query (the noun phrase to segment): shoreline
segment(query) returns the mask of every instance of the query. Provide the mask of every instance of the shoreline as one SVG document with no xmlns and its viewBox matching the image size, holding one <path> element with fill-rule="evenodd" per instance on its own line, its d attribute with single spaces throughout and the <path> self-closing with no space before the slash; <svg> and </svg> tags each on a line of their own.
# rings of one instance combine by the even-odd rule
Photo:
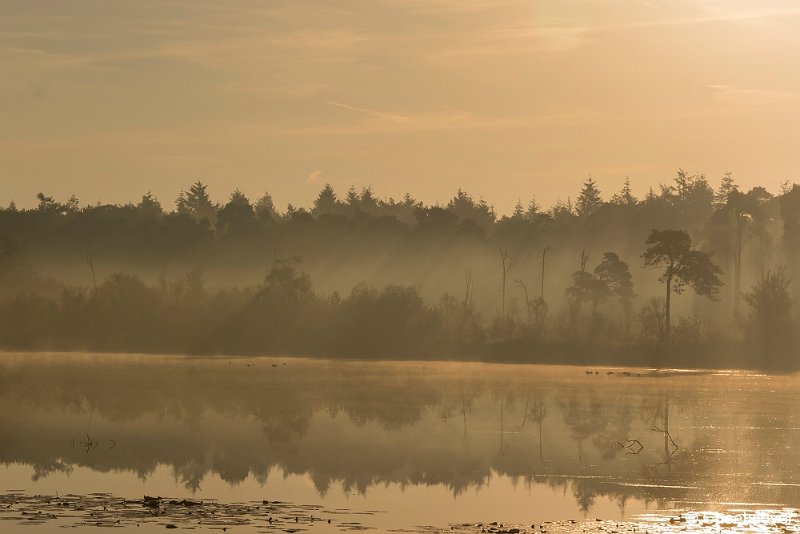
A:
<svg viewBox="0 0 800 534">
<path fill-rule="evenodd" d="M 74 356 L 103 356 L 111 358 L 135 358 L 144 359 L 162 357 L 190 360 L 259 359 L 353 363 L 385 363 L 492 364 L 503 365 L 572 367 L 586 371 L 606 372 L 621 369 L 643 371 L 655 376 L 677 371 L 683 374 L 710 374 L 728 371 L 761 374 L 790 375 L 800 371 L 800 368 L 767 370 L 752 366 L 698 366 L 674 365 L 657 367 L 645 365 L 638 365 L 634 362 L 621 362 L 614 359 L 606 361 L 597 359 L 587 362 L 559 361 L 555 358 L 540 360 L 530 360 L 523 357 L 489 358 L 424 358 L 416 356 L 383 358 L 372 357 L 288 354 L 236 354 L 168 352 L 87 351 L 83 350 L 18 350 L 0 349 L 0 356 L 7 355 Z"/>
</svg>

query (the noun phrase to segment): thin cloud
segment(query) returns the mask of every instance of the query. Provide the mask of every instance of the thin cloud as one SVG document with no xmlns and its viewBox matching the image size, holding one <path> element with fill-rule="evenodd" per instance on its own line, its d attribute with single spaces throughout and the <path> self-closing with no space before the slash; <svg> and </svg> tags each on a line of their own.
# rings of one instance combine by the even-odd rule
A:
<svg viewBox="0 0 800 534">
<path fill-rule="evenodd" d="M 800 7 L 779 9 L 766 9 L 750 11 L 721 13 L 712 15 L 669 19 L 640 21 L 612 24 L 578 26 L 574 27 L 566 26 L 558 28 L 563 31 L 599 32 L 632 29 L 692 25 L 696 25 L 710 23 L 744 21 L 751 20 L 777 18 L 800 15 Z"/>
<path fill-rule="evenodd" d="M 414 121 L 407 116 L 385 112 L 364 108 L 353 107 L 342 103 L 331 101 L 326 101 L 326 103 L 343 109 L 367 115 L 376 118 L 400 124 L 408 124 Z"/>
<path fill-rule="evenodd" d="M 373 121 L 357 121 L 339 124 L 329 124 L 280 130 L 280 135 L 353 135 L 396 134 L 427 131 L 491 131 L 536 128 L 554 124 L 563 124 L 567 122 L 580 122 L 605 115 L 601 112 L 557 111 L 530 116 L 501 116 L 481 115 L 465 111 L 451 110 L 434 112 L 420 113 L 407 116 L 405 121 L 401 122 L 387 120 Z M 363 113 L 360 109 L 354 107 L 353 111 Z M 374 116 L 367 112 L 367 116 Z"/>
<path fill-rule="evenodd" d="M 653 9 L 659 10 L 663 10 L 663 7 L 657 5 L 653 3 L 645 1 L 641 1 L 640 4 L 646 7 Z"/>
<path fill-rule="evenodd" d="M 524 54 L 536 51 L 568 51 L 578 49 L 592 43 L 595 35 L 622 31 L 653 28 L 665 28 L 709 24 L 786 18 L 800 16 L 800 4 L 796 7 L 770 8 L 735 11 L 721 11 L 703 15 L 673 18 L 656 18 L 604 24 L 587 24 L 579 25 L 559 24 L 555 21 L 525 26 L 518 25 L 499 27 L 484 33 L 481 38 L 473 41 L 470 45 L 444 49 L 429 55 L 433 59 L 460 56 L 472 57 L 489 55 Z M 641 5 L 661 11 L 662 7 L 642 1 Z"/>
<path fill-rule="evenodd" d="M 710 84 L 706 86 L 713 91 L 713 98 L 720 101 L 730 102 L 739 105 L 745 104 L 756 105 L 762 105 L 779 104 L 784 107 L 789 101 L 797 101 L 800 96 L 797 92 L 768 89 L 743 88 L 724 84 Z"/>
</svg>

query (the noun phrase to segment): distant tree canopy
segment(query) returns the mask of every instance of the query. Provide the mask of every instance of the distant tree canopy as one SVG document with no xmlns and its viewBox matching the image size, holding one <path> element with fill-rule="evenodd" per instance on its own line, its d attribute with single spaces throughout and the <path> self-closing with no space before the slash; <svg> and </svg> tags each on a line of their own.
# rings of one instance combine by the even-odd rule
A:
<svg viewBox="0 0 800 534">
<path fill-rule="evenodd" d="M 476 202 L 470 195 L 463 190 L 459 189 L 456 195 L 448 203 L 446 209 L 456 215 L 459 221 L 472 221 L 485 230 L 488 230 L 496 220 L 496 215 L 494 209 L 488 205 L 486 201 L 482 199 Z"/>
<path fill-rule="evenodd" d="M 499 216 L 491 204 L 460 189 L 444 204 L 423 204 L 408 192 L 399 199 L 381 197 L 370 187 L 338 189 L 326 183 L 308 206 L 277 207 L 268 191 L 253 200 L 237 189 L 217 203 L 201 180 L 190 184 L 171 205 L 162 204 L 150 191 L 130 203 L 81 205 L 75 196 L 63 201 L 40 192 L 32 209 L 21 209 L 13 202 L 0 211 L 0 307 L 7 321 L 0 335 L 0 346 L 24 347 L 24 340 L 40 339 L 39 347 L 77 346 L 79 336 L 95 350 L 131 345 L 143 350 L 195 350 L 206 345 L 214 350 L 320 352 L 322 339 L 342 355 L 348 352 L 345 334 L 368 328 L 413 353 L 469 344 L 470 350 L 551 350 L 558 355 L 582 342 L 621 349 L 635 344 L 673 346 L 701 339 L 734 341 L 736 334 L 764 340 L 776 314 L 787 313 L 789 324 L 779 322 L 787 343 L 768 350 L 785 353 L 793 345 L 797 318 L 790 312 L 799 288 L 787 282 L 800 271 L 800 185 L 787 185 L 775 196 L 759 186 L 745 192 L 728 173 L 715 191 L 704 176 L 679 170 L 673 179 L 637 198 L 627 177 L 621 189 L 605 196 L 590 177 L 574 195 L 549 207 L 520 198 L 511 213 Z M 391 322 L 427 341 L 414 344 L 381 321 Z M 141 330 L 122 341 L 111 333 L 128 325 Z M 360 339 L 358 351 L 381 350 L 376 340 Z M 671 298 L 689 286 L 699 298 Z M 498 249 L 506 256 L 501 269 L 497 258 Z M 751 313 L 738 313 L 740 299 Z M 160 334 L 144 339 L 149 327 Z"/>
</svg>

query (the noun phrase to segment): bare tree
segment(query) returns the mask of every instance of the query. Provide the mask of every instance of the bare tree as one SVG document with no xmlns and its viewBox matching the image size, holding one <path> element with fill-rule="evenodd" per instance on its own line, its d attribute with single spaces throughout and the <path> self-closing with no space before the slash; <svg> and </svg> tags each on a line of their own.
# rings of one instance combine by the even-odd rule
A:
<svg viewBox="0 0 800 534">
<path fill-rule="evenodd" d="M 501 315 L 504 320 L 506 316 L 505 311 L 507 277 L 508 272 L 510 268 L 510 257 L 507 251 L 500 249 L 500 255 L 502 267 L 502 290 Z"/>
<path fill-rule="evenodd" d="M 530 417 L 536 422 L 538 427 L 539 447 L 539 456 L 540 462 L 543 462 L 543 454 L 542 431 L 543 422 L 546 416 L 546 409 L 543 399 L 542 401 L 536 402 L 529 413 Z"/>
<path fill-rule="evenodd" d="M 86 256 L 86 260 L 90 268 L 94 290 L 94 294 L 97 295 L 98 288 L 97 285 L 96 276 L 93 259 L 93 256 L 90 251 L 87 251 Z"/>
<path fill-rule="evenodd" d="M 541 287 L 540 296 L 544 302 L 545 273 L 545 268 L 546 256 L 551 247 L 547 246 L 542 249 L 541 270 Z"/>
<path fill-rule="evenodd" d="M 586 269 L 591 254 L 585 250 L 581 250 L 580 270 L 572 274 L 573 281 L 573 285 L 567 289 L 567 293 L 571 296 L 571 317 L 573 320 L 580 316 L 583 300 L 589 293 L 588 289 L 592 276 Z"/>
<path fill-rule="evenodd" d="M 527 312 L 527 324 L 532 324 L 532 309 L 534 304 L 529 297 L 527 285 L 523 281 L 515 279 L 514 282 L 516 287 L 522 289 L 524 295 L 524 299 Z"/>
<path fill-rule="evenodd" d="M 465 292 L 463 304 L 462 329 L 465 325 L 468 317 L 470 303 L 474 292 L 474 283 L 471 268 L 467 268 L 464 273 L 465 287 Z"/>
<path fill-rule="evenodd" d="M 758 204 L 754 195 L 747 194 L 743 194 L 738 191 L 733 191 L 728 195 L 725 209 L 729 211 L 735 221 L 734 256 L 734 316 L 739 317 L 741 294 L 741 286 L 742 254 L 748 230 L 752 228 L 753 215 L 758 209 Z"/>
<path fill-rule="evenodd" d="M 541 259 L 540 296 L 532 301 L 529 301 L 529 310 L 533 309 L 536 319 L 536 325 L 535 334 L 538 336 L 541 332 L 544 325 L 545 316 L 547 312 L 547 305 L 544 298 L 545 278 L 546 256 L 550 249 L 549 245 L 542 248 Z"/>
</svg>

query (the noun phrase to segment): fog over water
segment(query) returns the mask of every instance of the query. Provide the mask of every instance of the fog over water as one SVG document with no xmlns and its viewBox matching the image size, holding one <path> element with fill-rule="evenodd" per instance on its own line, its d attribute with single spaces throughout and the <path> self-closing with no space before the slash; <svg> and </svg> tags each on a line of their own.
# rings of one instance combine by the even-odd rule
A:
<svg viewBox="0 0 800 534">
<path fill-rule="evenodd" d="M 115 0 L 0 0 L 0 534 L 110 528 L 145 534 L 171 529 L 240 533 L 583 534 L 710 532 L 800 532 L 800 152 L 797 145 L 800 121 L 800 1 L 794 0 Z"/>
<path fill-rule="evenodd" d="M 732 503 L 748 506 L 798 506 L 800 493 L 792 475 L 798 460 L 793 444 L 800 429 L 795 407 L 800 400 L 797 378 L 741 373 L 650 372 L 639 370 L 585 368 L 419 362 L 375 363 L 261 358 L 227 359 L 172 357 L 6 354 L 0 360 L 3 480 L 37 493 L 103 491 L 125 496 L 209 497 L 227 501 L 274 499 L 386 510 L 374 520 L 386 527 L 502 519 L 522 522 L 599 517 L 621 519 L 646 511 L 666 508 L 713 509 Z"/>
</svg>

